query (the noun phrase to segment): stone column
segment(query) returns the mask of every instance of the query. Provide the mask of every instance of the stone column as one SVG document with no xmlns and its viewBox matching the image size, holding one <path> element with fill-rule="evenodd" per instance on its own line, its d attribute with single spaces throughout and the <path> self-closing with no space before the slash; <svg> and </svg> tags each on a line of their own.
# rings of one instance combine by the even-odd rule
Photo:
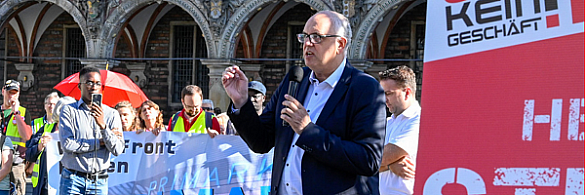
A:
<svg viewBox="0 0 585 195">
<path fill-rule="evenodd" d="M 143 88 L 148 82 L 148 80 L 144 73 L 144 71 L 146 67 L 146 63 L 134 63 L 132 64 L 128 64 L 126 65 L 127 69 L 131 71 L 129 78 L 130 78 L 141 88 Z"/>
<path fill-rule="evenodd" d="M 120 62 L 121 61 L 102 59 L 80 59 L 81 64 L 85 66 L 93 66 L 99 69 L 110 69 L 115 66 L 118 66 Z"/>
<path fill-rule="evenodd" d="M 351 59 L 353 60 L 349 60 L 350 64 L 356 68 L 360 70 L 365 72 L 365 71 L 374 63 L 369 61 L 361 59 Z"/>
<path fill-rule="evenodd" d="M 209 97 L 214 103 L 216 107 L 218 106 L 224 111 L 226 110 L 230 102 L 230 100 L 225 91 L 223 87 L 221 79 L 223 71 L 230 66 L 237 65 L 241 62 L 237 61 L 228 59 L 202 59 L 201 61 L 203 65 L 207 66 L 209 70 L 209 79 L 210 77 L 209 86 Z"/>
<path fill-rule="evenodd" d="M 261 79 L 260 72 L 261 72 L 263 68 L 263 64 L 241 64 L 240 67 L 246 74 L 247 78 L 248 76 L 249 81 L 257 81 L 262 82 L 262 77 Z"/>
<path fill-rule="evenodd" d="M 15 67 L 19 72 L 19 74 L 17 78 L 17 81 L 21 83 L 20 87 L 22 91 L 26 91 L 31 88 L 34 84 L 35 78 L 32 72 L 35 66 L 33 63 L 22 63 L 24 64 L 17 63 L 16 65 L 15 63 Z"/>
</svg>

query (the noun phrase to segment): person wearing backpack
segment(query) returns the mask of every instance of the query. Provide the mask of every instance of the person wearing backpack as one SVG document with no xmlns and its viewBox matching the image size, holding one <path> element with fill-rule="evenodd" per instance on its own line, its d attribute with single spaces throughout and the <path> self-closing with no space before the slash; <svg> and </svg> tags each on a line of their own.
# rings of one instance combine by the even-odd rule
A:
<svg viewBox="0 0 585 195">
<path fill-rule="evenodd" d="M 172 116 L 169 122 L 168 131 L 176 132 L 199 133 L 207 133 L 212 139 L 221 132 L 220 126 L 218 121 L 214 114 L 209 112 L 205 112 L 202 108 L 202 104 L 203 96 L 201 88 L 195 85 L 188 85 L 182 90 L 181 95 L 181 100 L 183 107 L 183 109 Z"/>
</svg>

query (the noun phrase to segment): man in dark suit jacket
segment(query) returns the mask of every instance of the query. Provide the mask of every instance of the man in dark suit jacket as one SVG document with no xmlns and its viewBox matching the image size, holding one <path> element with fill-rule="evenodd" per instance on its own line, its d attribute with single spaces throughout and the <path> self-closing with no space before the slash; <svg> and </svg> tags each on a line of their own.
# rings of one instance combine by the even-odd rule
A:
<svg viewBox="0 0 585 195">
<path fill-rule="evenodd" d="M 347 18 L 337 12 L 323 11 L 312 16 L 307 22 L 302 33 L 296 36 L 303 45 L 303 55 L 306 66 L 298 93 L 294 98 L 287 94 L 290 74 L 285 77 L 260 116 L 257 115 L 248 96 L 247 77 L 237 66 L 227 67 L 222 78 L 222 82 L 232 103 L 228 109 L 228 114 L 243 139 L 254 152 L 265 153 L 274 148 L 274 154 L 271 187 L 271 194 L 372 194 L 377 193 L 378 184 L 374 178 L 377 174 L 382 154 L 385 131 L 385 115 L 384 93 L 378 82 L 370 76 L 352 67 L 346 59 L 346 50 L 351 38 L 351 30 Z M 283 126 L 283 120 L 291 125 Z"/>
</svg>

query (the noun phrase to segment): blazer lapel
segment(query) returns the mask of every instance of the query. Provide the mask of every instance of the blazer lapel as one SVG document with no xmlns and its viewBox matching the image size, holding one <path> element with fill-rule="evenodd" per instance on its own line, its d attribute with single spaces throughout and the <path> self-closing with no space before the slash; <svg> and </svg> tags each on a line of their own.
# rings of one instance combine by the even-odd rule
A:
<svg viewBox="0 0 585 195">
<path fill-rule="evenodd" d="M 338 103 L 345 95 L 349 87 L 349 83 L 351 78 L 351 74 L 353 70 L 353 66 L 352 68 L 346 60 L 346 64 L 343 72 L 331 95 L 327 101 L 321 113 L 320 114 L 316 124 L 321 126 L 321 121 L 327 121 L 328 118 L 331 114 Z"/>
<path fill-rule="evenodd" d="M 285 157 L 288 155 L 290 148 L 291 143 L 292 145 L 292 139 L 294 135 L 294 132 L 291 127 L 283 127 L 283 131 L 281 132 L 284 136 L 278 136 L 279 138 L 278 142 L 283 143 L 284 143 L 284 147 L 281 148 L 282 151 Z M 311 71 L 307 68 L 303 68 L 304 72 L 303 79 L 301 82 L 295 98 L 302 104 L 303 103 L 308 90 L 309 84 L 310 83 L 308 77 Z M 280 110 L 278 110 L 278 113 L 280 113 Z M 278 120 L 282 122 L 284 120 Z"/>
<path fill-rule="evenodd" d="M 307 94 L 310 82 L 309 81 L 309 76 L 311 72 L 310 69 L 306 68 L 303 68 L 304 72 L 303 79 L 301 82 L 298 90 L 297 95 L 295 98 L 302 104 L 304 104 L 304 102 L 306 95 Z"/>
</svg>

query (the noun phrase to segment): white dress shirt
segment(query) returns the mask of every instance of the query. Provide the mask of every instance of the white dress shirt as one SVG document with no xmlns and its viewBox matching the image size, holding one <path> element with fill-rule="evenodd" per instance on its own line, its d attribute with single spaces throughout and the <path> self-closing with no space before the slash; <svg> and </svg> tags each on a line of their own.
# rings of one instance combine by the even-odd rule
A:
<svg viewBox="0 0 585 195">
<path fill-rule="evenodd" d="M 383 143 L 386 145 L 390 143 L 398 146 L 406 151 L 413 162 L 415 162 L 417 153 L 420 121 L 421 106 L 416 101 L 398 116 L 392 115 L 387 121 L 385 142 Z M 395 174 L 390 170 L 379 173 L 379 189 L 381 195 L 408 195 L 413 194 L 414 179 L 405 179 Z"/>
<path fill-rule="evenodd" d="M 327 101 L 331 95 L 343 72 L 346 60 L 345 58 L 338 67 L 327 79 L 320 83 L 312 71 L 309 77 L 310 84 L 303 105 L 307 111 L 313 123 L 315 124 Z M 300 135 L 295 133 L 292 141 L 290 150 L 288 154 L 285 166 L 283 170 L 282 177 L 279 190 L 279 194 L 302 194 L 302 177 L 301 162 L 304 150 L 295 145 Z"/>
</svg>

